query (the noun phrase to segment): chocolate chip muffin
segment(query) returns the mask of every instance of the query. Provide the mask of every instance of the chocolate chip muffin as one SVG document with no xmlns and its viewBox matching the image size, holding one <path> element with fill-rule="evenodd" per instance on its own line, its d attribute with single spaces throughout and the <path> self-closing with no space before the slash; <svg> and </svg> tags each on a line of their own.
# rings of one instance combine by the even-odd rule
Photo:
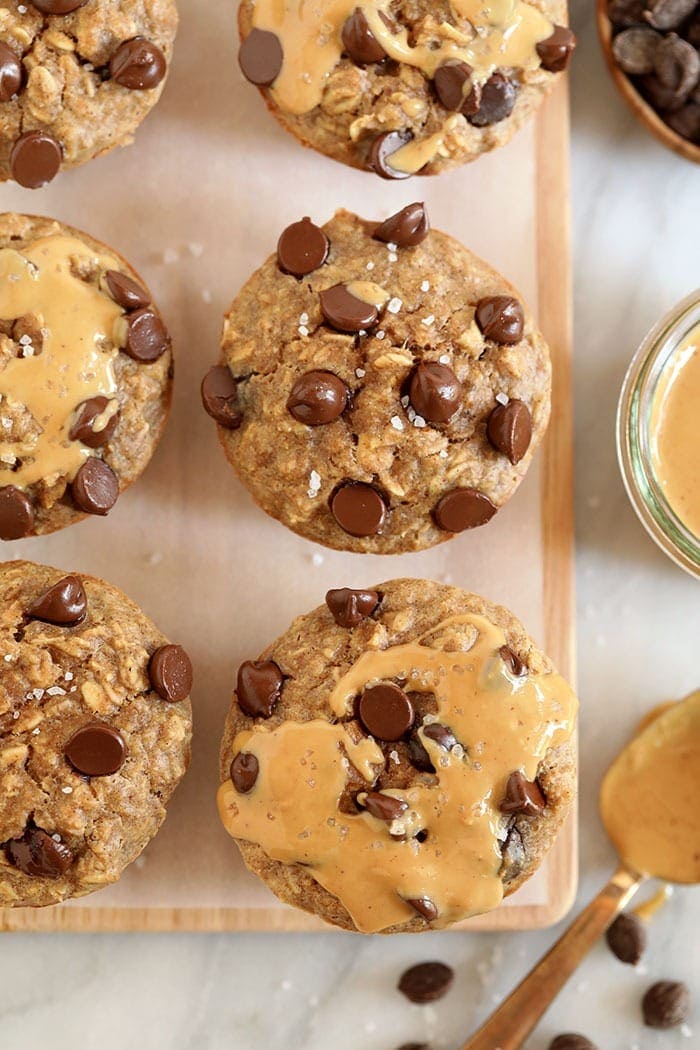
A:
<svg viewBox="0 0 700 1050">
<path fill-rule="evenodd" d="M 187 769 L 190 755 L 192 666 L 183 648 L 170 644 L 140 610 L 116 588 L 100 580 L 27 562 L 0 564 L 0 907 L 43 906 L 90 893 L 118 879 L 125 867 L 139 855 L 163 823 L 168 800 Z"/>
<path fill-rule="evenodd" d="M 424 206 L 416 202 L 381 223 L 364 221 L 343 210 L 321 229 L 305 217 L 282 232 L 277 251 L 246 284 L 225 318 L 222 343 L 223 361 L 208 374 L 201 388 L 205 407 L 217 422 L 225 454 L 262 509 L 298 533 L 335 549 L 388 554 L 428 548 L 461 531 L 487 523 L 517 488 L 545 431 L 550 411 L 551 368 L 548 349 L 518 293 L 502 276 L 446 234 L 431 230 Z"/>
<path fill-rule="evenodd" d="M 355 0 L 326 0 L 301 6 L 288 0 L 243 0 L 239 10 L 240 66 L 246 78 L 259 87 L 272 113 L 300 142 L 353 167 L 369 170 L 387 179 L 401 179 L 417 173 L 431 176 L 471 160 L 505 143 L 534 112 L 566 66 L 576 45 L 573 33 L 563 25 L 567 10 L 564 0 L 437 0 L 366 0 L 358 6 Z"/>
<path fill-rule="evenodd" d="M 561 827 L 575 791 L 575 759 L 572 739 L 577 703 L 570 688 L 509 612 L 476 595 L 430 581 L 403 579 L 360 590 L 342 588 L 328 592 L 325 605 L 300 618 L 256 660 L 242 664 L 222 743 L 219 812 L 225 827 L 236 840 L 247 866 L 283 900 L 345 929 L 366 932 L 417 932 L 446 926 L 495 907 L 536 870 Z"/>
<path fill-rule="evenodd" d="M 52 180 L 61 169 L 72 168 L 133 140 L 135 130 L 160 97 L 171 58 L 177 23 L 175 0 L 26 0 L 7 0 L 0 7 L 0 181 L 11 179 L 28 188 L 37 188 Z"/>
<path fill-rule="evenodd" d="M 172 357 L 168 333 L 143 281 L 120 256 L 88 235 L 50 219 L 4 213 L 0 218 L 0 539 L 7 540 L 48 533 L 74 523 L 87 515 L 106 515 L 124 489 L 143 472 L 157 445 L 169 413 L 172 381 Z"/>
</svg>

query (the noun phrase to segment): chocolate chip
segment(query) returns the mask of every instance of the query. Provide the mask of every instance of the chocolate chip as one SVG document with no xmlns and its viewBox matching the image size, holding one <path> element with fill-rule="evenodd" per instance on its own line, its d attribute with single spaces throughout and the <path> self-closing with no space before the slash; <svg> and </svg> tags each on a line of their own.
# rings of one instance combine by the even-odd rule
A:
<svg viewBox="0 0 700 1050">
<path fill-rule="evenodd" d="M 357 590 L 346 588 L 328 590 L 326 597 L 326 603 L 338 626 L 350 629 L 357 626 L 374 612 L 379 603 L 379 595 L 377 591 Z"/>
<path fill-rule="evenodd" d="M 332 327 L 341 332 L 351 334 L 372 328 L 379 320 L 379 310 L 377 306 L 359 299 L 349 291 L 345 284 L 338 284 L 320 292 L 320 303 L 322 312 L 325 319 Z"/>
<path fill-rule="evenodd" d="M 111 468 L 101 459 L 94 457 L 90 457 L 81 465 L 70 487 L 73 500 L 78 509 L 88 514 L 106 516 L 116 503 L 119 495 L 119 484 L 116 476 Z"/>
<path fill-rule="evenodd" d="M 12 540 L 22 538 L 32 534 L 34 527 L 34 510 L 31 501 L 21 490 L 14 486 L 0 487 L 0 540 Z"/>
<path fill-rule="evenodd" d="M 316 426 L 333 422 L 341 416 L 348 404 L 349 392 L 344 382 L 331 372 L 318 370 L 307 373 L 296 379 L 287 402 L 287 409 L 296 420 L 307 425 Z"/>
<path fill-rule="evenodd" d="M 438 916 L 438 910 L 434 903 L 426 896 L 423 897 L 407 899 L 406 903 L 410 905 L 419 914 L 428 922 L 435 920 Z"/>
<path fill-rule="evenodd" d="M 402 248 L 416 246 L 424 241 L 430 231 L 430 226 L 427 212 L 423 203 L 417 202 L 408 205 L 395 214 L 391 216 L 376 228 L 373 234 L 374 239 Z"/>
<path fill-rule="evenodd" d="M 27 618 L 58 626 L 72 627 L 82 623 L 85 618 L 87 610 L 87 597 L 81 580 L 76 575 L 70 575 L 63 578 L 33 602 L 26 612 Z"/>
<path fill-rule="evenodd" d="M 410 1043 L 406 1043 L 397 1048 L 397 1050 L 431 1050 L 429 1044 L 423 1043 L 412 1042 Z"/>
<path fill-rule="evenodd" d="M 449 366 L 434 362 L 421 362 L 415 370 L 411 379 L 409 396 L 411 405 L 420 416 L 430 423 L 447 423 L 455 414 L 461 403 L 462 386 L 454 372 Z"/>
<path fill-rule="evenodd" d="M 516 677 L 523 677 L 527 672 L 527 667 L 520 657 L 507 645 L 502 645 L 499 650 L 499 654 L 506 665 L 511 674 Z"/>
<path fill-rule="evenodd" d="M 435 773 L 435 768 L 425 747 L 417 732 L 411 735 L 408 746 L 409 760 L 415 768 L 422 772 L 431 773 Z"/>
<path fill-rule="evenodd" d="M 150 363 L 156 360 L 169 348 L 169 338 L 163 322 L 151 307 L 144 307 L 128 315 L 128 330 L 125 351 L 131 358 L 141 363 Z"/>
<path fill-rule="evenodd" d="M 32 0 L 32 5 L 41 12 L 50 15 L 64 15 L 72 12 L 85 5 L 88 0 Z"/>
<path fill-rule="evenodd" d="M 488 438 L 492 446 L 507 457 L 514 466 L 523 459 L 529 448 L 532 436 L 532 423 L 530 411 L 525 403 L 514 398 L 504 405 L 498 404 L 493 410 L 488 418 L 487 429 Z"/>
<path fill-rule="evenodd" d="M 368 167 L 383 178 L 388 179 L 404 179 L 410 177 L 410 172 L 399 171 L 391 166 L 390 159 L 396 152 L 411 141 L 413 137 L 410 131 L 389 131 L 381 134 L 374 139 L 370 148 L 368 159 Z"/>
<path fill-rule="evenodd" d="M 127 275 L 115 270 L 107 270 L 104 275 L 109 292 L 117 304 L 127 311 L 137 310 L 150 304 L 151 300 L 147 292 L 135 281 Z"/>
<path fill-rule="evenodd" d="M 614 26 L 621 28 L 629 27 L 640 23 L 644 21 L 644 12 L 647 0 L 608 0 L 607 10 L 610 20 Z"/>
<path fill-rule="evenodd" d="M 644 1024 L 649 1027 L 660 1029 L 669 1029 L 683 1024 L 687 1019 L 690 1009 L 690 995 L 688 987 L 683 982 L 667 981 L 660 981 L 651 986 L 645 994 L 642 1000 L 642 1009 Z"/>
<path fill-rule="evenodd" d="M 150 90 L 159 85 L 166 75 L 167 63 L 164 53 L 155 43 L 141 36 L 138 36 L 121 44 L 110 60 L 109 71 L 112 78 L 119 85 L 131 90 Z"/>
<path fill-rule="evenodd" d="M 85 725 L 74 733 L 65 746 L 65 756 L 76 771 L 90 777 L 98 777 L 112 775 L 123 766 L 126 756 L 126 745 L 120 733 L 110 726 L 100 722 L 95 722 Z"/>
<path fill-rule="evenodd" d="M 398 990 L 412 1002 L 418 1004 L 424 1004 L 441 999 L 451 988 L 454 978 L 454 972 L 451 967 L 440 962 L 431 961 L 412 966 L 403 973 L 398 983 Z"/>
<path fill-rule="evenodd" d="M 498 873 L 505 885 L 516 879 L 523 871 L 525 864 L 525 851 L 523 841 L 517 827 L 514 823 L 509 829 L 501 849 L 502 864 Z"/>
<path fill-rule="evenodd" d="M 611 951 L 621 962 L 635 966 L 641 959 L 647 944 L 647 933 L 643 921 L 633 912 L 624 912 L 618 916 L 606 932 L 606 941 Z"/>
<path fill-rule="evenodd" d="M 415 718 L 415 714 L 410 698 L 398 685 L 390 682 L 383 682 L 365 689 L 360 699 L 358 707 L 359 718 L 369 734 L 380 740 L 389 742 L 398 741 L 411 729 Z"/>
<path fill-rule="evenodd" d="M 515 345 L 522 339 L 524 328 L 524 312 L 521 303 L 513 297 L 505 295 L 496 295 L 482 298 L 477 305 L 475 313 L 475 320 L 478 327 L 486 339 L 504 345 Z"/>
<path fill-rule="evenodd" d="M 636 82 L 643 96 L 657 112 L 663 115 L 665 120 L 668 115 L 678 111 L 684 104 L 685 100 L 683 95 L 679 95 L 675 90 L 663 85 L 655 74 L 640 77 Z"/>
<path fill-rule="evenodd" d="M 39 188 L 52 180 L 59 171 L 62 160 L 62 149 L 60 143 L 48 133 L 43 131 L 30 131 L 23 134 L 15 141 L 10 153 L 10 167 L 12 178 L 21 186 L 32 189 Z"/>
<path fill-rule="evenodd" d="M 258 86 L 269 87 L 276 79 L 281 71 L 284 59 L 282 45 L 276 34 L 272 32 L 254 28 L 242 42 L 238 58 L 241 70 L 248 81 Z"/>
<path fill-rule="evenodd" d="M 259 762 L 254 754 L 246 752 L 239 752 L 234 758 L 231 764 L 230 771 L 230 776 L 236 790 L 241 794 L 246 794 L 250 792 L 254 786 L 257 780 L 259 772 Z"/>
<path fill-rule="evenodd" d="M 677 28 L 694 10 L 697 4 L 697 0 L 645 0 L 643 18 L 651 24 L 654 28 L 665 31 Z"/>
<path fill-rule="evenodd" d="M 204 409 L 221 426 L 231 430 L 239 428 L 243 420 L 243 416 L 238 399 L 238 385 L 227 366 L 223 365 L 218 365 L 212 367 L 203 379 L 201 386 L 201 397 Z"/>
<path fill-rule="evenodd" d="M 500 805 L 500 811 L 505 814 L 512 815 L 537 816 L 542 814 L 546 806 L 546 801 L 536 780 L 530 783 L 519 769 L 510 774 L 506 786 L 506 794 Z"/>
<path fill-rule="evenodd" d="M 166 644 L 156 650 L 150 660 L 148 670 L 151 686 L 162 699 L 170 703 L 180 702 L 188 698 L 191 692 L 193 684 L 193 671 L 191 662 L 188 655 L 182 646 L 174 644 Z"/>
<path fill-rule="evenodd" d="M 388 507 L 379 492 L 370 485 L 357 482 L 346 482 L 338 488 L 331 500 L 331 511 L 338 525 L 351 536 L 364 537 L 379 534 L 384 526 Z"/>
<path fill-rule="evenodd" d="M 474 488 L 467 487 L 455 489 L 441 498 L 434 510 L 434 518 L 437 525 L 442 530 L 455 533 L 481 526 L 489 522 L 497 512 L 497 508 L 484 493 Z"/>
<path fill-rule="evenodd" d="M 625 30 L 615 36 L 612 45 L 612 52 L 618 66 L 625 72 L 632 75 L 643 75 L 652 73 L 654 66 L 654 56 L 663 37 L 652 28 L 636 26 Z"/>
<path fill-rule="evenodd" d="M 556 73 L 563 71 L 568 67 L 570 60 L 577 43 L 574 33 L 568 27 L 554 25 L 552 35 L 535 46 L 541 61 L 542 67 L 549 72 Z"/>
<path fill-rule="evenodd" d="M 549 1050 L 597 1050 L 596 1046 L 589 1040 L 585 1037 L 579 1034 L 569 1033 L 558 1035 L 549 1045 Z"/>
<path fill-rule="evenodd" d="M 659 82 L 666 88 L 673 92 L 674 97 L 682 103 L 687 99 L 700 78 L 700 55 L 693 46 L 674 33 L 669 33 L 659 44 L 654 55 L 654 71 Z"/>
<path fill-rule="evenodd" d="M 49 878 L 61 878 L 72 864 L 74 859 L 72 851 L 63 842 L 58 842 L 50 835 L 39 827 L 29 827 L 21 839 L 10 840 L 5 847 L 9 861 L 25 875 Z"/>
<path fill-rule="evenodd" d="M 386 55 L 381 45 L 373 35 L 366 18 L 361 8 L 357 7 L 343 25 L 341 36 L 343 47 L 353 62 L 358 65 L 366 65 L 382 61 Z"/>
<path fill-rule="evenodd" d="M 330 243 L 324 231 L 312 222 L 307 216 L 300 221 L 292 224 L 285 229 L 279 239 L 277 249 L 278 267 L 285 273 L 301 278 L 321 267 L 327 259 L 330 248 Z"/>
<path fill-rule="evenodd" d="M 116 411 L 109 418 L 106 424 L 100 429 L 94 429 L 96 421 L 102 416 L 110 403 L 110 399 L 103 396 L 97 396 L 81 403 L 75 411 L 75 418 L 69 432 L 69 440 L 78 441 L 88 448 L 95 449 L 108 443 L 113 436 L 119 421 L 120 412 Z"/>
<path fill-rule="evenodd" d="M 357 803 L 378 819 L 391 822 L 400 817 L 408 808 L 408 804 L 404 801 L 383 793 L 371 791 L 359 794 Z"/>
<path fill-rule="evenodd" d="M 472 125 L 479 127 L 488 126 L 499 122 L 507 118 L 512 112 L 515 105 L 517 94 L 517 89 L 514 83 L 503 74 L 496 72 L 481 86 L 481 96 L 478 109 L 467 118 Z"/>
<path fill-rule="evenodd" d="M 7 43 L 0 41 L 0 102 L 8 101 L 19 92 L 23 84 L 24 74 L 22 63 L 14 51 Z"/>
<path fill-rule="evenodd" d="M 250 717 L 270 718 L 280 698 L 284 677 L 278 665 L 272 661 L 257 662 L 245 661 L 238 670 L 236 693 L 239 706 Z"/>
<path fill-rule="evenodd" d="M 423 735 L 434 742 L 440 747 L 445 750 L 449 750 L 456 745 L 457 741 L 453 733 L 450 728 L 440 723 L 431 723 L 423 726 Z"/>
<path fill-rule="evenodd" d="M 464 89 L 471 79 L 473 70 L 466 62 L 454 61 L 443 64 L 437 69 L 434 75 L 433 81 L 439 101 L 447 110 L 454 111 L 461 110 L 466 100 Z"/>
<path fill-rule="evenodd" d="M 689 102 L 676 112 L 665 117 L 666 123 L 681 136 L 693 142 L 700 143 L 700 102 Z"/>
</svg>

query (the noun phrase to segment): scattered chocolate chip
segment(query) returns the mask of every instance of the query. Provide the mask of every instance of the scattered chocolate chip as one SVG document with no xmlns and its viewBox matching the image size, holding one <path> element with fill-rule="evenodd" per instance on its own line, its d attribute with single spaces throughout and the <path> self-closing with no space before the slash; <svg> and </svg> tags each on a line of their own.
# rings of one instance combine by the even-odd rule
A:
<svg viewBox="0 0 700 1050">
<path fill-rule="evenodd" d="M 681 108 L 684 103 L 684 98 L 671 88 L 663 85 L 655 74 L 640 77 L 636 82 L 642 95 L 658 113 L 662 114 L 664 118 Z"/>
<path fill-rule="evenodd" d="M 366 16 L 358 6 L 343 25 L 341 36 L 343 47 L 352 61 L 357 65 L 362 66 L 382 61 L 386 55 L 381 45 L 374 36 L 370 28 Z"/>
<path fill-rule="evenodd" d="M 700 54 L 692 45 L 674 33 L 669 33 L 659 44 L 654 55 L 654 71 L 660 84 L 672 91 L 675 99 L 684 102 L 688 97 L 700 78 Z"/>
<path fill-rule="evenodd" d="M 72 864 L 74 859 L 72 852 L 64 843 L 58 842 L 44 830 L 36 827 L 29 827 L 21 839 L 10 840 L 5 847 L 9 861 L 24 874 L 37 877 L 60 878 Z"/>
<path fill-rule="evenodd" d="M 293 223 L 284 230 L 278 241 L 277 254 L 279 268 L 285 273 L 301 278 L 320 268 L 326 261 L 330 248 L 330 243 L 324 231 L 312 222 L 307 216 L 300 221 Z"/>
<path fill-rule="evenodd" d="M 350 292 L 345 284 L 338 284 L 320 292 L 320 303 L 322 312 L 325 319 L 332 327 L 341 332 L 351 334 L 372 328 L 379 321 L 379 308 L 374 304 L 368 303 L 358 298 Z"/>
<path fill-rule="evenodd" d="M 239 752 L 234 758 L 231 764 L 230 771 L 230 776 L 236 790 L 241 794 L 246 794 L 250 792 L 254 786 L 257 780 L 259 772 L 259 762 L 254 754 L 246 752 Z"/>
<path fill-rule="evenodd" d="M 684 36 L 696 49 L 700 50 L 700 5 L 696 12 L 689 21 L 684 30 Z"/>
<path fill-rule="evenodd" d="M 163 322 L 150 306 L 140 309 L 128 315 L 128 330 L 125 351 L 131 358 L 140 363 L 150 363 L 156 361 L 169 347 L 169 338 Z"/>
<path fill-rule="evenodd" d="M 517 89 L 514 83 L 503 74 L 496 72 L 481 86 L 481 96 L 478 109 L 466 117 L 471 124 L 478 127 L 488 126 L 499 122 L 507 118 L 512 112 L 515 105 L 517 94 Z"/>
<path fill-rule="evenodd" d="M 430 723 L 423 726 L 423 735 L 434 742 L 440 747 L 445 750 L 449 750 L 456 745 L 457 741 L 453 733 L 450 728 L 440 723 Z"/>
<path fill-rule="evenodd" d="M 174 644 L 166 644 L 155 651 L 149 663 L 148 673 L 152 687 L 161 698 L 169 703 L 181 702 L 189 697 L 193 684 L 193 671 L 191 662 L 188 655 L 182 646 Z"/>
<path fill-rule="evenodd" d="M 14 486 L 0 487 L 0 540 L 12 540 L 26 537 L 32 533 L 34 526 L 34 510 L 31 501 L 21 490 Z"/>
<path fill-rule="evenodd" d="M 338 419 L 347 407 L 349 396 L 348 388 L 342 380 L 331 372 L 318 370 L 306 373 L 296 380 L 287 401 L 287 409 L 297 421 L 310 426 L 316 426 L 330 423 Z"/>
<path fill-rule="evenodd" d="M 502 645 L 499 650 L 499 654 L 506 665 L 511 674 L 516 677 L 521 677 L 527 673 L 527 667 L 520 657 L 507 645 Z"/>
<path fill-rule="evenodd" d="M 478 327 L 486 339 L 504 345 L 515 345 L 522 339 L 524 328 L 524 312 L 521 303 L 513 297 L 505 295 L 496 295 L 482 298 L 477 305 L 475 313 L 475 320 Z"/>
<path fill-rule="evenodd" d="M 114 412 L 109 418 L 106 424 L 100 429 L 95 429 L 96 422 L 105 412 L 111 400 L 103 396 L 97 396 L 81 403 L 75 411 L 75 418 L 69 432 L 69 440 L 78 441 L 88 448 L 95 449 L 108 443 L 113 436 L 119 421 L 119 411 Z"/>
<path fill-rule="evenodd" d="M 665 116 L 665 123 L 685 139 L 700 144 L 700 102 L 688 102 L 676 112 Z"/>
<path fill-rule="evenodd" d="M 47 132 L 35 130 L 23 133 L 15 142 L 10 153 L 10 168 L 13 179 L 21 186 L 32 189 L 39 188 L 51 181 L 59 171 L 62 160 L 62 148 L 59 142 Z"/>
<path fill-rule="evenodd" d="M 12 48 L 5 41 L 0 41 L 0 102 L 6 102 L 19 92 L 23 84 L 24 74 L 22 63 Z"/>
<path fill-rule="evenodd" d="M 665 31 L 677 28 L 694 10 L 697 4 L 697 0 L 645 0 L 643 18 L 656 29 Z"/>
<path fill-rule="evenodd" d="M 85 618 L 87 610 L 87 597 L 81 580 L 76 575 L 68 575 L 59 581 L 33 602 L 26 612 L 27 618 L 58 626 L 71 627 L 79 625 Z"/>
<path fill-rule="evenodd" d="M 358 707 L 359 718 L 368 733 L 377 739 L 389 742 L 398 741 L 410 730 L 414 722 L 415 714 L 410 698 L 398 685 L 390 682 L 382 682 L 364 689 Z"/>
<path fill-rule="evenodd" d="M 403 973 L 398 983 L 398 990 L 412 1002 L 418 1004 L 425 1004 L 439 1000 L 447 993 L 453 984 L 454 972 L 448 965 L 439 962 L 431 961 L 412 966 Z"/>
<path fill-rule="evenodd" d="M 442 530 L 455 533 L 482 526 L 490 521 L 497 512 L 497 508 L 484 493 L 474 488 L 465 487 L 453 490 L 441 498 L 434 510 L 434 518 L 437 525 Z"/>
<path fill-rule="evenodd" d="M 78 509 L 88 514 L 106 516 L 116 503 L 119 495 L 119 484 L 116 476 L 111 468 L 101 459 L 94 457 L 89 457 L 80 467 L 70 487 L 73 500 Z"/>
<path fill-rule="evenodd" d="M 606 931 L 606 941 L 611 951 L 621 962 L 635 966 L 641 959 L 647 944 L 647 932 L 643 922 L 634 912 L 622 912 Z"/>
<path fill-rule="evenodd" d="M 387 513 L 387 505 L 379 492 L 370 485 L 357 482 L 346 482 L 337 489 L 331 500 L 331 511 L 338 525 L 351 536 L 364 537 L 378 534 L 382 531 Z"/>
<path fill-rule="evenodd" d="M 618 66 L 625 72 L 632 75 L 644 75 L 652 73 L 654 66 L 654 57 L 657 49 L 663 38 L 653 28 L 637 26 L 624 30 L 615 36 L 612 45 L 612 52 Z"/>
<path fill-rule="evenodd" d="M 239 706 L 250 717 L 270 718 L 280 698 L 284 677 L 278 665 L 272 661 L 255 662 L 246 660 L 238 670 L 236 693 Z"/>
<path fill-rule="evenodd" d="M 408 808 L 408 804 L 402 800 L 380 792 L 372 791 L 360 794 L 358 804 L 376 818 L 384 821 L 391 822 L 400 817 Z"/>
<path fill-rule="evenodd" d="M 115 729 L 105 723 L 95 722 L 84 726 L 75 732 L 65 746 L 65 756 L 77 772 L 90 777 L 98 777 L 111 775 L 117 772 L 123 765 L 126 757 L 126 745 L 120 733 Z"/>
<path fill-rule="evenodd" d="M 326 603 L 336 622 L 340 627 L 350 629 L 357 626 L 374 612 L 379 603 L 379 595 L 377 591 L 356 590 L 348 588 L 330 589 L 326 595 Z"/>
<path fill-rule="evenodd" d="M 425 747 L 417 732 L 412 734 L 408 746 L 409 760 L 415 768 L 422 772 L 431 773 L 435 773 L 435 768 Z"/>
<path fill-rule="evenodd" d="M 579 1034 L 569 1033 L 565 1033 L 556 1037 L 549 1045 L 549 1050 L 597 1050 L 596 1046 L 589 1040 L 585 1037 Z"/>
<path fill-rule="evenodd" d="M 435 920 L 438 916 L 438 910 L 434 903 L 429 898 L 425 897 L 407 899 L 406 903 L 410 905 L 419 914 L 428 922 Z"/>
<path fill-rule="evenodd" d="M 243 416 L 238 399 L 238 385 L 226 364 L 212 367 L 203 379 L 201 386 L 201 397 L 204 409 L 221 426 L 231 430 L 236 429 L 242 424 Z"/>
<path fill-rule="evenodd" d="M 109 71 L 112 79 L 121 86 L 131 90 L 150 90 L 159 85 L 165 77 L 167 70 L 167 63 L 164 53 L 155 43 L 141 36 L 137 36 L 130 40 L 123 42 L 112 56 L 109 65 Z"/>
<path fill-rule="evenodd" d="M 127 311 L 137 310 L 150 304 L 151 300 L 149 294 L 135 281 L 127 275 L 115 270 L 107 270 L 104 275 L 105 281 L 110 294 L 117 304 Z"/>
<path fill-rule="evenodd" d="M 660 1029 L 669 1029 L 683 1024 L 687 1019 L 690 1008 L 690 995 L 688 987 L 683 982 L 667 981 L 660 981 L 651 986 L 645 994 L 642 1000 L 642 1009 L 644 1024 L 649 1027 Z"/>
<path fill-rule="evenodd" d="M 389 244 L 394 244 L 400 248 L 416 246 L 424 241 L 430 231 L 430 226 L 427 212 L 423 203 L 417 202 L 408 205 L 387 219 L 374 230 L 373 238 Z"/>
<path fill-rule="evenodd" d="M 64 15 L 72 12 L 85 5 L 88 0 L 32 0 L 32 5 L 41 12 L 50 15 Z"/>
<path fill-rule="evenodd" d="M 469 82 L 473 72 L 472 67 L 465 62 L 459 61 L 453 61 L 444 64 L 437 69 L 434 75 L 433 82 L 439 101 L 447 110 L 454 111 L 461 110 L 466 100 L 464 89 Z"/>
<path fill-rule="evenodd" d="M 504 405 L 498 404 L 493 410 L 488 418 L 487 429 L 488 438 L 492 446 L 498 451 L 505 455 L 514 466 L 523 459 L 529 448 L 532 436 L 532 421 L 529 409 L 525 403 L 514 398 Z"/>
<path fill-rule="evenodd" d="M 381 134 L 374 139 L 370 148 L 368 159 L 368 167 L 383 178 L 388 179 L 404 179 L 410 177 L 411 172 L 404 172 L 392 167 L 390 163 L 391 157 L 400 149 L 411 141 L 413 137 L 409 131 L 389 131 Z"/>
<path fill-rule="evenodd" d="M 646 5 L 646 0 L 608 0 L 608 16 L 613 25 L 619 28 L 625 28 L 642 23 L 644 20 L 644 12 Z"/>
<path fill-rule="evenodd" d="M 284 59 L 282 45 L 276 34 L 265 30 L 253 29 L 247 37 L 242 41 L 238 58 L 241 70 L 248 81 L 260 87 L 269 87 L 276 79 L 281 71 Z"/>
<path fill-rule="evenodd" d="M 563 71 L 568 67 L 571 57 L 578 41 L 570 28 L 554 24 L 552 35 L 535 46 L 541 61 L 542 67 L 549 72 L 556 73 Z"/>
<path fill-rule="evenodd" d="M 410 403 L 417 413 L 427 421 L 433 423 L 447 423 L 455 414 L 461 403 L 462 385 L 453 371 L 449 366 L 435 362 L 422 361 L 416 368 L 411 379 L 409 393 Z"/>
<path fill-rule="evenodd" d="M 546 801 L 536 780 L 530 783 L 519 769 L 510 774 L 506 786 L 506 794 L 500 805 L 500 812 L 510 815 L 537 816 L 542 814 L 546 806 Z"/>
<path fill-rule="evenodd" d="M 499 874 L 505 886 L 513 881 L 522 873 L 525 863 L 525 851 L 523 841 L 517 827 L 514 823 L 509 829 L 501 849 L 502 862 Z"/>
</svg>

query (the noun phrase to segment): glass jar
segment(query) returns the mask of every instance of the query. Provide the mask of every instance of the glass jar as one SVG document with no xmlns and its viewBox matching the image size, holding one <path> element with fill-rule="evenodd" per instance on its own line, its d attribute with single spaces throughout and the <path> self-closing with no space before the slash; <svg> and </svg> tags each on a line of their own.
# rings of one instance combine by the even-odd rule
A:
<svg viewBox="0 0 700 1050">
<path fill-rule="evenodd" d="M 695 535 L 680 518 L 667 499 L 654 466 L 654 447 L 655 427 L 658 420 L 658 402 L 669 375 L 669 370 L 677 366 L 681 344 L 700 323 L 700 288 L 669 312 L 648 334 L 632 360 L 624 381 L 618 406 L 617 425 L 617 440 L 618 456 L 625 486 L 635 511 L 648 532 L 660 548 L 674 561 L 689 573 L 700 578 L 700 537 Z"/>
</svg>

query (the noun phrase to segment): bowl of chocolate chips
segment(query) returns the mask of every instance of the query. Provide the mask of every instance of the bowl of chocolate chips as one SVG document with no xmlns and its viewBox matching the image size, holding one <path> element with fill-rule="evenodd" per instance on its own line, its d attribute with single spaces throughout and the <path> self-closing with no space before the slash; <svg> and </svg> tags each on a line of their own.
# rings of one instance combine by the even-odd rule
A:
<svg viewBox="0 0 700 1050">
<path fill-rule="evenodd" d="M 690 160 L 700 164 L 700 0 L 598 0 L 598 26 L 605 57 L 618 89 L 640 121 L 666 146 Z"/>
</svg>

